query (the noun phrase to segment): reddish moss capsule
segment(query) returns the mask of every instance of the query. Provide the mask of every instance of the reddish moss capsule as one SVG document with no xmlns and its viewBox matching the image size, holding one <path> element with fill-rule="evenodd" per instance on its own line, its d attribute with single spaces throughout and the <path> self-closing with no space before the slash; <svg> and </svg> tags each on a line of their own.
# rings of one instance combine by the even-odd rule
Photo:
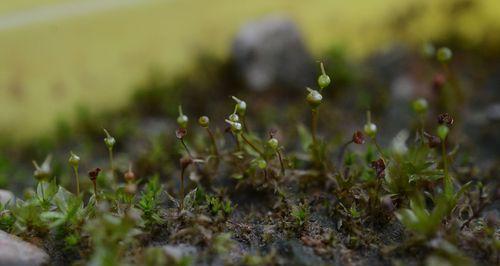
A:
<svg viewBox="0 0 500 266">
<path fill-rule="evenodd" d="M 451 116 L 447 113 L 441 113 L 443 114 L 439 114 L 437 118 L 438 123 L 442 125 L 445 124 L 449 126 L 452 126 L 454 122 L 454 120 L 452 116 Z"/>
<path fill-rule="evenodd" d="M 385 168 L 386 170 L 385 162 L 381 159 L 377 159 L 379 160 L 374 161 L 371 163 L 371 167 L 375 170 L 377 178 L 383 178 L 385 175 Z"/>
<path fill-rule="evenodd" d="M 364 142 L 365 142 L 363 133 L 361 131 L 357 131 L 353 134 L 352 138 L 352 142 L 356 144 L 364 144 Z"/>
<path fill-rule="evenodd" d="M 94 180 L 95 182 L 97 178 L 99 174 L 99 173 L 101 170 L 100 168 L 96 168 L 93 170 L 88 172 L 89 179 L 94 182 Z"/>
</svg>

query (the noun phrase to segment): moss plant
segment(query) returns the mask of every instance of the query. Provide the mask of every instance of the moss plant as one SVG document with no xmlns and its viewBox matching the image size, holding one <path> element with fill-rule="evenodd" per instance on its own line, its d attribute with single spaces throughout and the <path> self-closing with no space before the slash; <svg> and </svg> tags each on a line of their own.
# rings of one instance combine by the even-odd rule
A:
<svg viewBox="0 0 500 266">
<path fill-rule="evenodd" d="M 38 183 L 22 197 L 0 203 L 0 229 L 37 243 L 50 253 L 50 264 L 133 265 L 161 264 L 176 265 L 191 262 L 196 265 L 217 264 L 301 265 L 305 262 L 329 265 L 344 261 L 366 264 L 455 265 L 463 264 L 498 265 L 498 220 L 486 212 L 496 205 L 500 196 L 495 173 L 472 166 L 463 150 L 451 150 L 447 143 L 456 143 L 454 119 L 449 113 L 439 114 L 434 135 L 425 131 L 426 115 L 439 107 L 420 98 L 411 103 L 419 125 L 396 135 L 392 141 L 392 148 L 382 147 L 377 141 L 385 131 L 383 121 L 374 124 L 369 110 L 363 130 L 349 133 L 348 139 L 325 132 L 318 138 L 318 108 L 323 102 L 322 91 L 332 83 L 321 63 L 321 73 L 317 80 L 318 90 L 308 89 L 307 102 L 312 112 L 311 128 L 298 127 L 298 132 L 287 132 L 296 126 L 274 124 L 283 134 L 271 129 L 266 134 L 258 131 L 270 125 L 255 123 L 254 131 L 250 131 L 245 121 L 251 122 L 247 102 L 233 96 L 236 104 L 229 115 L 213 114 L 212 121 L 227 123 L 227 131 L 236 141 L 236 151 L 223 135 L 208 116 L 201 116 L 197 122 L 204 130 L 200 136 L 189 130 L 188 117 L 179 105 L 178 117 L 173 109 L 171 115 L 172 122 L 177 118 L 178 130 L 157 137 L 145 155 L 133 151 L 128 169 L 112 184 L 105 182 L 99 167 L 87 173 L 93 188 L 89 199 L 80 188 L 78 169 L 84 165 L 73 151 L 68 160 L 71 169 L 59 166 L 56 158 L 52 168 L 50 155 L 41 164 L 34 162 L 35 170 L 33 174 Z M 111 172 L 118 173 L 113 161 L 114 138 L 105 130 Z M 60 185 L 75 176 L 76 190 L 72 193 Z M 418 141 L 407 141 L 409 134 L 418 135 Z M 218 170 L 213 171 L 211 158 L 216 158 Z M 98 162 L 102 159 L 86 155 L 86 160 Z M 254 254 L 254 247 L 266 247 Z M 366 139 L 373 145 L 363 145 Z M 468 182 L 472 175 L 474 183 Z M 300 143 L 295 138 L 298 134 Z"/>
<path fill-rule="evenodd" d="M 81 195 L 80 194 L 80 185 L 78 168 L 80 160 L 80 157 L 75 154 L 71 151 L 70 153 L 70 157 L 68 161 L 70 165 L 73 169 L 75 177 L 76 188 L 77 196 Z"/>
<path fill-rule="evenodd" d="M 104 137 L 104 142 L 108 150 L 109 160 L 110 166 L 110 170 L 112 178 L 114 179 L 114 175 L 115 169 L 114 163 L 113 148 L 116 143 L 116 141 L 114 137 L 112 137 L 106 129 L 103 129 L 106 135 L 105 139 Z"/>
</svg>

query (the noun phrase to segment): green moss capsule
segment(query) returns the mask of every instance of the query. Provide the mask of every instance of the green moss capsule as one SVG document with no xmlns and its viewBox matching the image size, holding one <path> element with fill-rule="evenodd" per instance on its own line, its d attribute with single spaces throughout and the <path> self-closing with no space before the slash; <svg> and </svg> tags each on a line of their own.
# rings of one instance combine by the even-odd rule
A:
<svg viewBox="0 0 500 266">
<path fill-rule="evenodd" d="M 232 96 L 232 99 L 236 101 L 236 111 L 238 115 L 244 116 L 246 112 L 247 106 L 246 102 L 237 98 L 238 97 Z"/>
<path fill-rule="evenodd" d="M 70 154 L 70 156 L 68 160 L 69 164 L 73 167 L 75 167 L 75 168 L 79 166 L 80 158 L 80 157 L 75 154 L 71 151 Z"/>
<path fill-rule="evenodd" d="M 320 64 L 322 73 L 318 78 L 317 83 L 318 81 L 318 86 L 322 89 L 323 89 L 329 85 L 330 85 L 331 81 L 330 77 L 326 74 L 323 63 L 321 62 Z"/>
<path fill-rule="evenodd" d="M 198 120 L 199 125 L 202 127 L 207 128 L 209 125 L 210 120 L 209 119 L 207 116 L 201 116 Z"/>
<path fill-rule="evenodd" d="M 237 134 L 241 133 L 242 129 L 243 128 L 241 123 L 237 122 L 236 122 L 229 120 L 226 119 L 225 121 L 229 124 L 230 124 L 231 130 L 234 134 Z"/>
<path fill-rule="evenodd" d="M 107 130 L 105 129 L 103 129 L 106 135 L 105 139 L 104 137 L 104 141 L 105 145 L 109 148 L 107 149 L 112 149 L 116 142 L 115 138 L 111 136 Z"/>
<path fill-rule="evenodd" d="M 182 107 L 183 106 L 179 106 L 179 116 L 177 118 L 177 122 L 180 128 L 187 128 L 187 124 L 189 119 L 188 118 L 187 116 L 183 114 Z"/>
<path fill-rule="evenodd" d="M 373 123 L 368 123 L 364 125 L 364 130 L 365 134 L 372 138 L 376 136 L 377 130 L 377 126 Z"/>
<path fill-rule="evenodd" d="M 256 159 L 256 163 L 257 167 L 261 169 L 265 169 L 267 166 L 267 162 L 265 160 L 261 159 Z"/>
<path fill-rule="evenodd" d="M 234 113 L 229 116 L 229 120 L 233 122 L 239 122 L 239 116 L 236 114 Z"/>
<path fill-rule="evenodd" d="M 438 49 L 436 55 L 437 60 L 443 63 L 449 62 L 452 58 L 453 54 L 451 50 L 452 49 L 450 49 L 446 47 L 442 47 Z"/>
<path fill-rule="evenodd" d="M 413 111 L 419 114 L 421 114 L 425 113 L 428 109 L 428 104 L 427 100 L 423 98 L 420 98 L 412 102 L 412 107 Z"/>
<path fill-rule="evenodd" d="M 270 138 L 267 143 L 268 143 L 269 147 L 274 150 L 276 150 L 278 147 L 279 143 L 277 139 L 273 137 L 274 138 Z"/>
<path fill-rule="evenodd" d="M 306 98 L 306 99 L 308 103 L 312 108 L 316 108 L 317 107 L 321 104 L 322 100 L 322 96 L 318 91 L 308 88 L 306 89 L 310 92 L 309 93 Z"/>
<path fill-rule="evenodd" d="M 442 141 L 444 141 L 446 138 L 449 132 L 449 128 L 445 125 L 439 125 L 437 129 L 437 134 Z"/>
</svg>

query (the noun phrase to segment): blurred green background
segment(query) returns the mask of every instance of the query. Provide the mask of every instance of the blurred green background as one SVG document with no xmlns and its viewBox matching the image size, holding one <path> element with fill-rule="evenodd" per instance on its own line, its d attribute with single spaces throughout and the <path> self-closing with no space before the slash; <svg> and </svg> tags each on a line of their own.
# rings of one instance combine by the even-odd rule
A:
<svg viewBox="0 0 500 266">
<path fill-rule="evenodd" d="M 238 1 L 228 0 L 196 1 L 156 0 L 2 0 L 0 7 L 0 133 L 18 140 L 25 140 L 52 129 L 58 120 L 74 118 L 76 106 L 85 106 L 94 112 L 119 108 L 126 104 L 136 85 L 144 80 L 149 68 L 161 68 L 168 78 L 190 70 L 193 65 L 193 59 L 202 51 L 222 58 L 227 56 L 233 36 L 245 22 L 272 13 L 286 14 L 297 22 L 312 53 L 318 58 L 325 49 L 335 45 L 342 46 L 353 60 L 362 58 L 371 52 L 401 41 L 417 46 L 429 39 L 434 39 L 451 30 L 472 44 L 494 39 L 497 44 L 500 37 L 493 33 L 500 28 L 500 1 L 496 0 L 406 0 L 361 0 L 341 1 L 323 0 L 301 1 L 279 0 Z"/>
</svg>

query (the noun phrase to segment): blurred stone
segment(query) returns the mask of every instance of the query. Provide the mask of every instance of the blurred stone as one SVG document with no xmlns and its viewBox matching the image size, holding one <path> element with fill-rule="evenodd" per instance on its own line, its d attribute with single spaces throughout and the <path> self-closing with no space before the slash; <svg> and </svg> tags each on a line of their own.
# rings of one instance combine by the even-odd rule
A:
<svg viewBox="0 0 500 266">
<path fill-rule="evenodd" d="M 272 86 L 283 86 L 297 88 L 302 88 L 315 85 L 314 69 L 314 62 L 305 45 L 302 37 L 297 27 L 293 21 L 285 17 L 276 15 L 272 15 L 261 19 L 250 22 L 243 26 L 237 34 L 233 43 L 232 52 L 232 57 L 239 73 L 242 77 L 248 87 L 256 91 L 268 89 Z"/>
<path fill-rule="evenodd" d="M 7 265 L 11 266 L 32 265 L 48 265 L 49 257 L 46 252 L 36 246 L 22 240 L 17 237 L 0 230 L 0 266 Z"/>
<path fill-rule="evenodd" d="M 169 260 L 176 263 L 180 262 L 183 258 L 187 257 L 191 257 L 197 254 L 197 250 L 195 246 L 184 244 L 180 244 L 178 245 L 166 245 L 162 247 L 163 250 L 168 260 Z"/>
<path fill-rule="evenodd" d="M 490 121 L 500 121 L 500 103 L 496 103 L 487 107 L 486 112 L 485 110 L 486 116 Z"/>
<path fill-rule="evenodd" d="M 0 202 L 3 206 L 4 205 L 9 202 L 12 204 L 14 200 L 14 194 L 11 192 L 7 190 L 0 189 Z"/>
</svg>

